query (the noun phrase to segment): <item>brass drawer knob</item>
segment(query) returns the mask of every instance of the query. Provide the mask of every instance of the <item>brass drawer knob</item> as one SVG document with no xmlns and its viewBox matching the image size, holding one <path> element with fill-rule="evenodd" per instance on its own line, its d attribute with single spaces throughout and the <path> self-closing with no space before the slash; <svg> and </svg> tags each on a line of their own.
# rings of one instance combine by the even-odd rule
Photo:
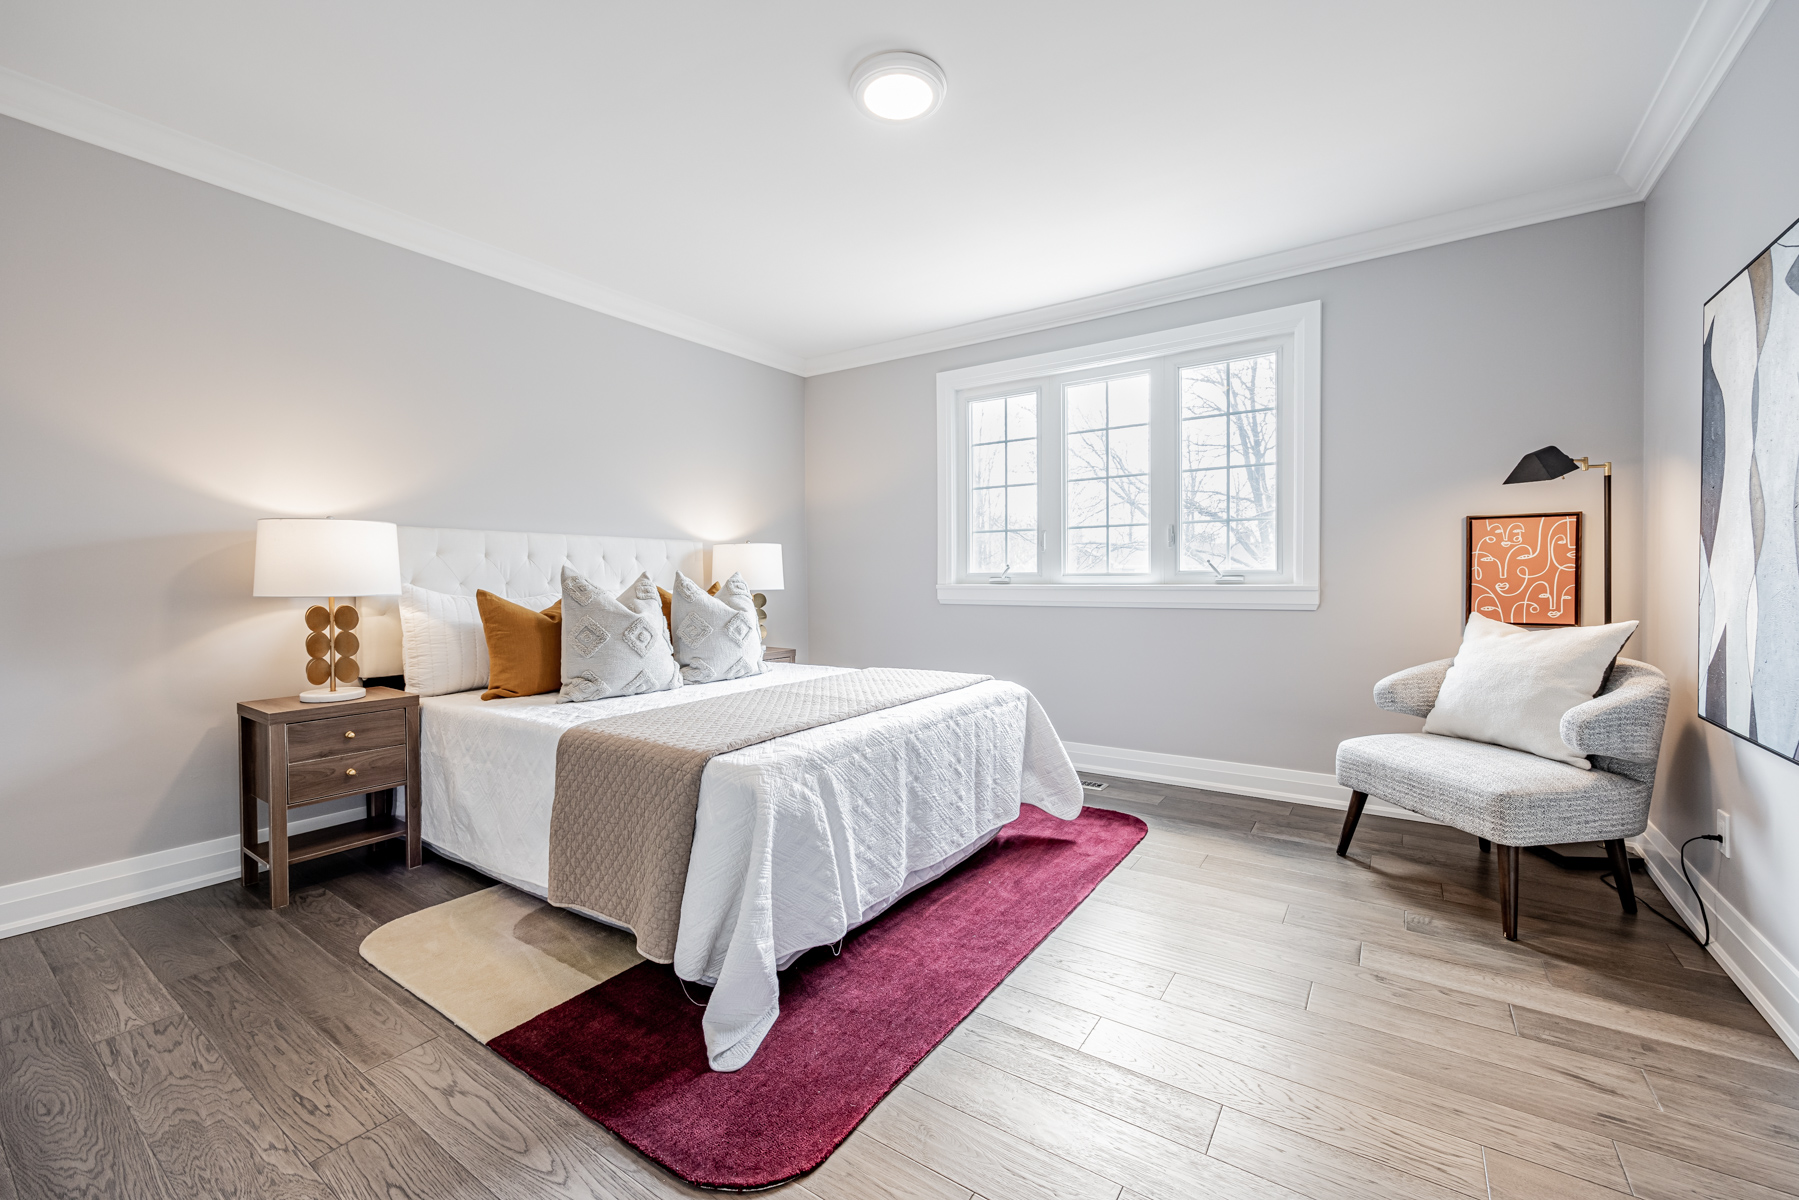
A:
<svg viewBox="0 0 1799 1200">
<path fill-rule="evenodd" d="M 352 739 L 356 737 L 356 733 L 353 731 L 345 731 L 344 737 L 348 739 Z"/>
<path fill-rule="evenodd" d="M 345 772 L 346 776 L 353 776 L 357 775 L 356 769 L 352 768 L 347 768 Z"/>
</svg>

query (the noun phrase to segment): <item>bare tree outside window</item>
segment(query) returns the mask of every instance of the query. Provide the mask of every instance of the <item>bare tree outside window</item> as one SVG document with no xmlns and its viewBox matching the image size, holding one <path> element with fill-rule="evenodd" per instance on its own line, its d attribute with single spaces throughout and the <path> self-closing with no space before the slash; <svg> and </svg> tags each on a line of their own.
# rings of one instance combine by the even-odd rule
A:
<svg viewBox="0 0 1799 1200">
<path fill-rule="evenodd" d="M 968 405 L 970 439 L 970 510 L 969 571 L 999 574 L 1009 567 L 1012 572 L 1028 574 L 1037 572 L 1037 394 L 1033 392 L 973 402 Z"/>
<path fill-rule="evenodd" d="M 950 604 L 1192 608 L 1315 608 L 1318 600 L 1319 536 L 1318 382 L 1320 301 L 1309 302 L 938 373 L 938 600 Z"/>
<path fill-rule="evenodd" d="M 1279 568 L 1277 533 L 1278 471 L 1277 356 L 1273 353 L 1180 369 L 1180 570 L 1205 572 L 1209 560 L 1226 569 L 1274 570 Z"/>
<path fill-rule="evenodd" d="M 1150 374 L 1146 372 L 1118 378 L 1071 385 L 1064 389 L 1066 460 L 1066 574 L 1141 574 L 1149 571 L 1149 444 Z"/>
</svg>

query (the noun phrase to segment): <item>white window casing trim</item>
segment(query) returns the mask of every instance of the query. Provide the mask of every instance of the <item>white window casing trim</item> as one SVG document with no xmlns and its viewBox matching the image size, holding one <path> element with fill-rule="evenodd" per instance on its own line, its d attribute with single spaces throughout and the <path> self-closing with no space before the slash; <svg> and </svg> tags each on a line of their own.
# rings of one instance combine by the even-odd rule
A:
<svg viewBox="0 0 1799 1200">
<path fill-rule="evenodd" d="M 941 603 L 1023 606 L 1316 610 L 1319 600 L 1321 389 L 1321 301 L 1310 302 L 1101 343 L 942 372 L 937 375 L 938 459 L 938 598 Z M 1030 378 L 1066 374 L 1267 338 L 1287 339 L 1293 368 L 1293 436 L 1282 468 L 1292 483 L 1291 527 L 1281 538 L 1293 564 L 1287 578 L 1279 582 L 1251 581 L 1239 584 L 1117 581 L 970 583 L 958 570 L 963 519 L 959 393 Z M 1040 453 L 1040 464 L 1054 461 Z"/>
</svg>

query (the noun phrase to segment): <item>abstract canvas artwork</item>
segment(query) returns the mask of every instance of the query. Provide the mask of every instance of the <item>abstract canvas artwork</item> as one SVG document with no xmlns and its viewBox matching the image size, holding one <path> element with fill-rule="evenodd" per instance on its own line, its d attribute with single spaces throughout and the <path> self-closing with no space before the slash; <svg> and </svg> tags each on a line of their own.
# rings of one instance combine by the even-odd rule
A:
<svg viewBox="0 0 1799 1200">
<path fill-rule="evenodd" d="M 1467 547 L 1466 610 L 1501 622 L 1529 626 L 1578 625 L 1580 613 L 1580 559 L 1582 516 L 1580 512 L 1467 517 Z"/>
<path fill-rule="evenodd" d="M 1700 495 L 1699 716 L 1789 759 L 1799 760 L 1799 486 L 1799 225 L 1795 223 L 1704 305 Z"/>
</svg>

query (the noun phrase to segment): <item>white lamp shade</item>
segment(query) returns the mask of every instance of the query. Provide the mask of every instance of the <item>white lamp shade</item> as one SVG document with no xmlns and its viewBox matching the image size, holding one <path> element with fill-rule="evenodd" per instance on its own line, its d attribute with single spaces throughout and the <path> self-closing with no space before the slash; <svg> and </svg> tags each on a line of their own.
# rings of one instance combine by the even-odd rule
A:
<svg viewBox="0 0 1799 1200">
<path fill-rule="evenodd" d="M 396 595 L 400 592 L 397 527 L 388 522 L 324 519 L 263 519 L 257 525 L 253 595 L 261 597 L 350 597 Z"/>
<path fill-rule="evenodd" d="M 753 590 L 767 591 L 782 590 L 784 586 L 781 545 L 772 543 L 737 543 L 733 544 L 718 544 L 713 547 L 712 574 L 715 581 L 727 580 L 733 573 L 740 574 L 747 586 Z"/>
</svg>

